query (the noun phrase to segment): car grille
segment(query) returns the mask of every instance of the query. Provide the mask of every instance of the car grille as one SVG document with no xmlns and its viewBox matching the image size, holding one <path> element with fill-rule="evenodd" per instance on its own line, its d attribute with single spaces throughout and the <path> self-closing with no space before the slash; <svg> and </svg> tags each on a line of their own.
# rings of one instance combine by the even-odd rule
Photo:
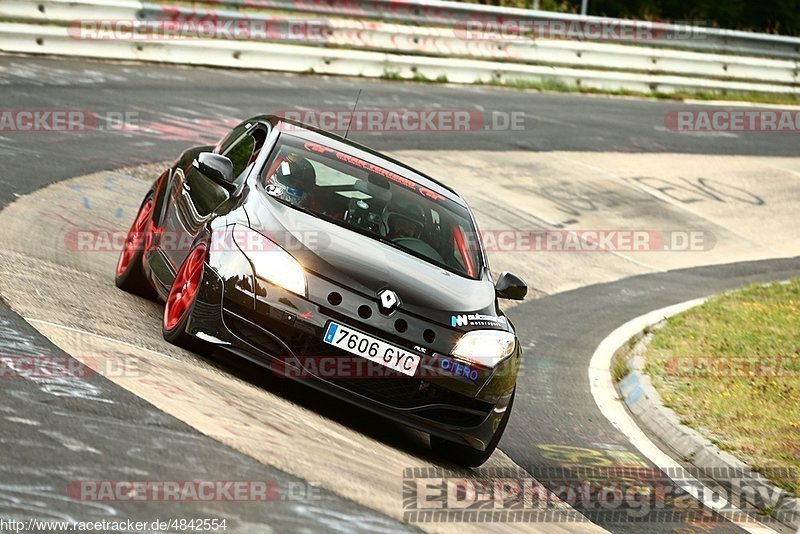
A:
<svg viewBox="0 0 800 534">
<path fill-rule="evenodd" d="M 328 382 L 368 398 L 396 408 L 415 408 L 430 405 L 438 405 L 418 413 L 424 417 L 459 426 L 474 426 L 483 421 L 493 408 L 491 404 L 437 386 L 432 382 L 404 375 L 390 369 L 381 367 L 381 376 L 376 378 L 366 377 L 321 377 Z M 291 329 L 274 329 L 271 334 L 257 326 L 226 311 L 225 317 L 226 323 L 233 332 L 270 355 L 279 358 L 287 355 L 287 351 L 279 346 L 281 341 L 289 346 L 294 354 L 300 357 L 329 357 L 358 358 L 324 342 L 314 336 Z"/>
</svg>

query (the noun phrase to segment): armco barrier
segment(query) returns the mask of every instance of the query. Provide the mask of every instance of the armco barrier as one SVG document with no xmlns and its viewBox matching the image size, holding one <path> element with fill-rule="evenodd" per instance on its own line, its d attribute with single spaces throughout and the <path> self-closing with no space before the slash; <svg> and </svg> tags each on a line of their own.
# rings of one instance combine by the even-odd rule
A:
<svg viewBox="0 0 800 534">
<path fill-rule="evenodd" d="M 327 14 L 351 18 L 381 20 L 418 24 L 452 26 L 478 20 L 498 23 L 509 20 L 538 21 L 560 21 L 566 23 L 600 22 L 625 27 L 647 24 L 641 21 L 585 16 L 570 14 L 491 6 L 450 1 L 430 0 L 209 0 L 205 4 L 243 8 L 257 8 L 308 13 L 319 15 Z M 659 28 L 666 34 L 680 36 L 690 31 L 695 38 L 687 39 L 666 39 L 652 43 L 664 46 L 699 51 L 795 59 L 800 59 L 800 39 L 790 37 L 739 31 L 682 25 L 678 24 L 660 24 Z"/>
<path fill-rule="evenodd" d="M 89 57 L 239 68 L 376 77 L 385 76 L 389 71 L 395 76 L 407 79 L 423 76 L 432 79 L 444 76 L 450 81 L 461 83 L 496 80 L 522 80 L 539 81 L 553 79 L 580 86 L 601 89 L 626 89 L 644 92 L 652 90 L 663 92 L 696 89 L 712 91 L 723 90 L 798 93 L 798 88 L 777 85 L 610 71 L 589 70 L 448 58 L 392 54 L 367 51 L 255 42 L 195 39 L 166 41 L 130 41 L 112 40 L 99 44 L 95 41 L 76 39 L 70 36 L 66 27 L 10 23 L 0 23 L 0 50 L 9 52 Z"/>
<path fill-rule="evenodd" d="M 69 21 L 79 19 L 92 19 L 103 18 L 115 20 L 127 20 L 141 16 L 143 7 L 142 2 L 134 0 L 80 0 L 76 1 L 52 0 L 35 1 L 31 0 L 1 0 L 0 5 L 0 18 L 7 19 L 16 19 L 47 22 Z"/>
<path fill-rule="evenodd" d="M 401 51 L 414 54 L 447 57 L 457 57 L 589 69 L 611 69 L 629 72 L 709 77 L 732 80 L 767 82 L 771 84 L 792 84 L 798 81 L 798 61 L 699 53 L 653 47 L 554 39 L 521 41 L 466 38 L 465 31 L 452 28 L 424 27 L 342 18 L 316 16 L 309 20 L 320 26 L 313 36 L 303 39 L 303 35 L 292 37 L 297 44 L 330 45 L 348 48 L 392 52 Z M 152 21 L 174 20 L 195 21 L 203 20 L 224 21 L 270 21 L 276 18 L 256 12 L 243 12 L 144 4 L 141 18 Z"/>
<path fill-rule="evenodd" d="M 470 39 L 459 29 L 389 23 L 318 15 L 307 19 L 315 28 L 313 34 L 292 35 L 278 32 L 266 38 L 271 43 L 327 47 L 326 57 L 342 57 L 339 48 L 383 53 L 381 75 L 389 73 L 403 77 L 427 76 L 424 72 L 434 71 L 433 79 L 446 76 L 449 81 L 467 82 L 518 79 L 533 80 L 552 79 L 584 87 L 668 92 L 678 89 L 699 90 L 750 90 L 791 93 L 797 92 L 799 61 L 701 53 L 648 46 L 556 39 L 516 40 Z M 176 22 L 186 24 L 206 21 L 218 24 L 229 22 L 277 25 L 288 22 L 285 14 L 276 15 L 258 11 L 241 11 L 226 9 L 191 8 L 126 0 L 4 0 L 0 5 L 0 18 L 71 26 L 70 36 L 79 41 L 75 25 L 88 21 L 136 21 L 143 25 Z M 351 12 L 355 9 L 367 9 L 371 15 L 388 8 L 386 2 L 337 2 L 338 12 Z M 433 58 L 481 60 L 485 65 L 468 69 L 474 76 L 463 71 L 448 75 L 452 69 Z M 128 47 L 110 43 L 115 39 L 102 39 L 92 45 L 75 46 L 89 56 L 108 57 L 108 51 L 92 50 L 103 47 L 118 51 Z M 410 61 L 398 62 L 398 51 L 418 57 L 407 76 L 402 71 Z M 272 0 L 248 0 L 248 5 L 279 5 Z M 179 46 L 178 40 L 159 42 L 161 48 Z M 301 70 L 328 71 L 327 65 L 315 65 Z M 300 0 L 294 4 L 300 10 L 311 5 Z M 252 50 L 246 42 L 235 46 Z M 398 8 L 396 17 L 409 11 Z M 400 8 L 413 4 L 400 2 Z M 432 20 L 444 16 L 437 12 Z M 216 6 L 223 2 L 206 2 Z M 13 50 L 0 44 L 0 49 Z"/>
</svg>

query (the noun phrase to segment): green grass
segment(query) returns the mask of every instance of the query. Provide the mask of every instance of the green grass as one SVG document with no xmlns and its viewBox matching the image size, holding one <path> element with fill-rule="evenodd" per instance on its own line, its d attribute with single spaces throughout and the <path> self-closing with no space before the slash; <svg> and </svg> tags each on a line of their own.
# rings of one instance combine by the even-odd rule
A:
<svg viewBox="0 0 800 534">
<path fill-rule="evenodd" d="M 800 496 L 800 343 L 800 278 L 787 284 L 757 285 L 715 297 L 703 305 L 667 320 L 665 327 L 656 331 L 646 353 L 646 370 L 667 406 L 677 413 L 682 422 L 700 431 L 722 449 L 730 452 L 796 496 Z"/>
<path fill-rule="evenodd" d="M 476 82 L 486 85 L 506 87 L 522 90 L 605 95 L 614 96 L 626 96 L 664 100 L 676 100 L 680 101 L 689 99 L 702 100 L 714 100 L 759 103 L 781 105 L 800 105 L 800 95 L 751 92 L 728 91 L 706 92 L 681 91 L 672 93 L 656 92 L 640 92 L 623 89 L 599 89 L 579 86 L 552 79 L 544 79 L 540 81 L 521 79 L 504 79 L 494 78 L 488 82 L 480 81 Z"/>
<path fill-rule="evenodd" d="M 411 78 L 405 78 L 400 71 L 386 67 L 381 75 L 381 79 L 399 81 L 410 81 L 422 83 L 443 84 L 449 83 L 446 75 L 440 75 L 435 78 L 430 78 L 419 72 L 413 69 Z"/>
<path fill-rule="evenodd" d="M 629 351 L 625 351 L 625 355 L 615 354 L 612 360 L 611 370 L 612 378 L 615 383 L 619 383 L 626 377 L 629 372 L 629 359 L 628 355 Z"/>
<path fill-rule="evenodd" d="M 655 92 L 640 92 L 624 89 L 599 89 L 569 84 L 560 80 L 546 78 L 539 80 L 518 79 L 494 77 L 488 80 L 476 79 L 475 84 L 529 91 L 590 94 L 613 96 L 623 96 L 664 100 L 672 100 L 679 101 L 692 99 L 697 100 L 715 100 L 737 102 L 764 103 L 778 105 L 800 105 L 800 95 L 751 92 L 722 91 L 716 92 L 701 92 L 683 91 L 671 93 Z M 387 80 L 423 82 L 421 83 L 450 83 L 444 74 L 432 79 L 418 72 L 414 72 L 411 78 L 406 78 L 397 70 L 386 68 L 380 78 Z"/>
<path fill-rule="evenodd" d="M 499 78 L 493 78 L 487 82 L 478 82 L 486 85 L 495 86 L 506 87 L 523 90 L 531 90 L 557 92 L 579 92 L 579 87 L 568 84 L 559 80 L 545 78 L 539 81 L 520 79 L 511 79 L 503 80 Z"/>
<path fill-rule="evenodd" d="M 381 76 L 382 79 L 399 81 L 404 80 L 401 74 L 398 70 L 391 69 L 387 67 L 384 70 Z"/>
</svg>

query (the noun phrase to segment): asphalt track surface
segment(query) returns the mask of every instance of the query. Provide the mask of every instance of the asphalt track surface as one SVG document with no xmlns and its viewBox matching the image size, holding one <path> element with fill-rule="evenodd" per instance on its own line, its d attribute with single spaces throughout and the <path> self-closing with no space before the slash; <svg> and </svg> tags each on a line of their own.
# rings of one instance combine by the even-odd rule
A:
<svg viewBox="0 0 800 534">
<path fill-rule="evenodd" d="M 439 133 L 355 133 L 350 137 L 382 150 L 576 150 L 606 152 L 667 152 L 693 154 L 796 156 L 797 139 L 793 136 L 674 136 L 663 128 L 664 113 L 687 107 L 680 104 L 564 95 L 542 95 L 494 89 L 287 76 L 272 74 L 10 57 L 0 57 L 0 92 L 5 109 L 81 108 L 101 114 L 135 110 L 139 120 L 163 126 L 158 137 L 132 137 L 105 130 L 75 133 L 1 133 L 0 138 L 0 206 L 51 183 L 92 172 L 171 158 L 187 146 L 216 140 L 225 121 L 270 110 L 293 109 L 297 106 L 348 109 L 358 88 L 363 88 L 362 107 L 400 109 L 480 109 L 507 113 L 525 111 L 526 132 L 480 131 L 458 136 Z M 275 479 L 286 485 L 300 482 L 221 445 L 168 416 L 99 376 L 76 385 L 17 380 L 2 386 L 0 430 L 6 451 L 0 467 L 0 514 L 4 517 L 54 517 L 80 519 L 109 515 L 108 506 L 73 502 L 53 491 L 54 481 L 143 477 L 186 478 L 183 466 L 192 465 L 192 479 Z M 509 314 L 533 358 L 526 359 L 515 410 L 500 447 L 517 463 L 535 474 L 543 468 L 606 465 L 605 460 L 624 457 L 634 465 L 650 465 L 602 416 L 591 397 L 586 370 L 591 353 L 604 336 L 630 318 L 654 309 L 755 281 L 781 279 L 800 274 L 800 261 L 792 259 L 702 268 L 640 276 L 544 297 L 512 309 Z M 266 515 L 273 527 L 346 528 L 348 523 L 370 530 L 404 528 L 399 523 L 324 491 L 318 502 L 278 502 Z M 9 355 L 61 353 L 18 316 L 3 306 L 0 322 L 0 351 Z M 221 507 L 245 530 L 257 531 L 266 513 L 243 505 L 218 504 L 182 508 L 183 516 L 217 515 Z M 587 512 L 594 521 L 614 532 L 640 532 L 642 526 Z M 663 521 L 646 525 L 647 530 L 707 530 L 707 526 Z M 152 510 L 115 504 L 115 514 L 152 520 Z M 714 530 L 735 530 L 731 524 L 712 523 Z M 214 119 L 204 128 L 198 128 L 197 120 Z"/>
<path fill-rule="evenodd" d="M 542 298 L 528 305 L 513 309 L 509 313 L 521 337 L 535 344 L 536 358 L 526 360 L 527 365 L 519 383 L 515 408 L 502 442 L 503 450 L 534 474 L 563 471 L 565 477 L 576 476 L 581 467 L 598 467 L 600 472 L 607 468 L 611 480 L 617 458 L 626 458 L 621 463 L 644 470 L 657 467 L 641 455 L 620 431 L 612 427 L 600 411 L 592 397 L 587 369 L 594 350 L 609 333 L 629 320 L 654 310 L 753 283 L 788 279 L 800 275 L 800 257 L 704 267 L 631 277 L 617 282 L 595 285 Z M 644 525 L 620 520 L 596 505 L 581 510 L 588 518 L 614 532 L 640 532 Z M 668 508 L 663 520 L 667 529 L 677 529 L 682 519 L 674 520 Z M 647 523 L 646 530 L 657 530 L 663 525 Z M 714 531 L 728 530 L 728 525 L 714 524 Z M 541 483 L 548 485 L 547 476 L 538 476 Z M 557 478 L 551 484 L 555 488 L 559 482 Z"/>
</svg>

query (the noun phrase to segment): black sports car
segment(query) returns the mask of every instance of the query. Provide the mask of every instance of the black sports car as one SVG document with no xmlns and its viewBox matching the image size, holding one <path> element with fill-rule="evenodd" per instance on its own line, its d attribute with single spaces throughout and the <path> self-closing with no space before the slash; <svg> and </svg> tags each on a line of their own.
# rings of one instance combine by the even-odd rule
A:
<svg viewBox="0 0 800 534">
<path fill-rule="evenodd" d="M 485 463 L 496 447 L 510 415 L 522 353 L 513 328 L 498 307 L 497 298 L 523 299 L 528 289 L 520 278 L 504 272 L 494 284 L 472 214 L 463 199 L 450 188 L 399 162 L 350 140 L 272 115 L 261 115 L 241 123 L 216 145 L 189 149 L 156 180 L 144 200 L 121 253 L 116 272 L 116 285 L 129 292 L 166 301 L 162 332 L 167 341 L 189 348 L 209 343 L 429 434 L 432 448 L 448 459 L 473 467 Z"/>
</svg>

